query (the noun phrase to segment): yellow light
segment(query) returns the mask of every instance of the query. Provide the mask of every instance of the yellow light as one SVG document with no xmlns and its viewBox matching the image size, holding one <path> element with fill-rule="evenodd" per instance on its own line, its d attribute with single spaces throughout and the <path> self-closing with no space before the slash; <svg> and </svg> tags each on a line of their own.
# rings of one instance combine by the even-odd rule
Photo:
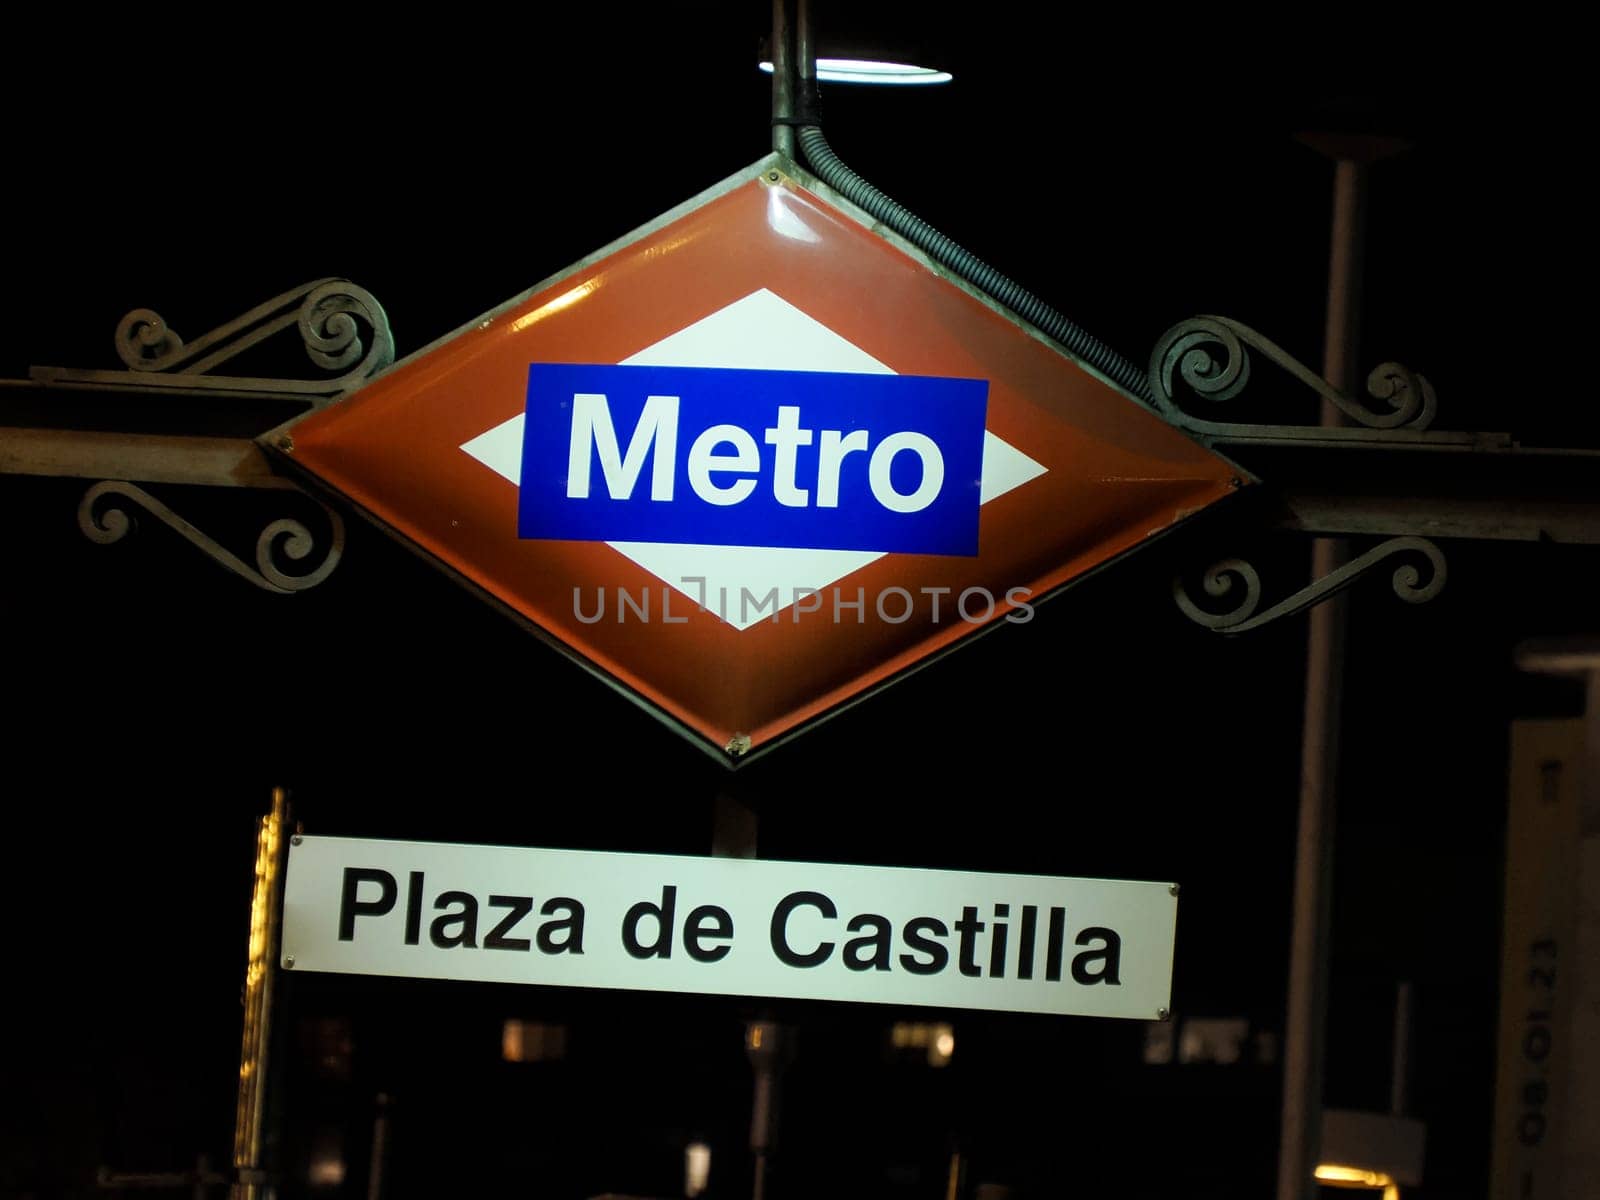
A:
<svg viewBox="0 0 1600 1200">
<path fill-rule="evenodd" d="M 251 904 L 238 1095 L 235 1118 L 234 1166 L 255 1168 L 259 1163 L 269 1023 L 273 990 L 273 967 L 278 951 L 278 914 L 280 895 L 280 849 L 287 812 L 287 795 L 282 788 L 274 788 L 270 813 L 258 822 L 255 877 Z"/>
<path fill-rule="evenodd" d="M 927 1062 L 933 1067 L 943 1067 L 949 1062 L 955 1047 L 953 1028 L 949 1024 L 921 1022 L 896 1022 L 891 1026 L 890 1041 L 895 1049 L 922 1049 L 926 1051 Z"/>
<path fill-rule="evenodd" d="M 324 1151 L 310 1161 L 308 1175 L 309 1183 L 314 1187 L 337 1187 L 344 1182 L 346 1175 L 346 1167 L 342 1158 L 338 1157 L 336 1149 L 330 1152 Z"/>
<path fill-rule="evenodd" d="M 501 1052 L 505 1062 L 528 1063 L 559 1060 L 565 1057 L 566 1026 L 516 1019 L 508 1019 L 503 1022 Z"/>
<path fill-rule="evenodd" d="M 524 1060 L 523 1022 L 517 1020 L 507 1020 L 503 1022 L 502 1037 L 502 1059 L 507 1062 L 520 1062 Z"/>
<path fill-rule="evenodd" d="M 1337 1164 L 1319 1164 L 1315 1170 L 1315 1177 L 1318 1181 L 1338 1187 L 1361 1188 L 1385 1191 L 1384 1200 L 1398 1200 L 1398 1189 L 1393 1178 L 1386 1173 Z"/>
</svg>

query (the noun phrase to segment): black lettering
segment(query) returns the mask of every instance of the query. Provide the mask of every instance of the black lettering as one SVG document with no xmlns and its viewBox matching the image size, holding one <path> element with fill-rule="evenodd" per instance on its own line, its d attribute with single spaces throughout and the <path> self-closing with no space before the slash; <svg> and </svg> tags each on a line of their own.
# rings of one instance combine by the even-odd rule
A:
<svg viewBox="0 0 1600 1200">
<path fill-rule="evenodd" d="M 670 958 L 672 947 L 676 886 L 668 885 L 663 888 L 662 901 L 658 906 L 644 900 L 632 906 L 625 915 L 622 932 L 623 943 L 628 953 L 636 959 L 655 957 Z M 638 922 L 646 916 L 652 916 L 658 923 L 658 932 L 653 944 L 645 947 L 638 938 Z"/>
<path fill-rule="evenodd" d="M 430 939 L 435 947 L 450 948 L 461 946 L 476 948 L 478 907 L 476 899 L 469 893 L 458 891 L 448 891 L 439 895 L 434 902 L 434 909 L 444 911 L 447 905 L 461 905 L 460 911 L 446 912 L 432 921 L 430 928 Z M 448 926 L 460 925 L 460 932 L 452 934 L 447 932 Z"/>
<path fill-rule="evenodd" d="M 913 974 L 928 975 L 941 972 L 948 963 L 949 956 L 947 948 L 939 942 L 931 940 L 929 936 L 940 938 L 948 936 L 948 929 L 942 921 L 931 917 L 919 917 L 908 921 L 903 928 L 902 939 L 912 951 L 929 956 L 925 961 L 910 954 L 901 954 L 899 960 L 902 968 Z"/>
<path fill-rule="evenodd" d="M 508 914 L 485 936 L 484 948 L 527 951 L 532 947 L 529 938 L 510 938 L 506 936 L 531 910 L 533 905 L 533 897 L 491 895 L 488 902 L 492 908 L 509 908 Z"/>
<path fill-rule="evenodd" d="M 1535 1111 L 1523 1113 L 1518 1122 L 1518 1138 L 1526 1146 L 1538 1146 L 1542 1141 L 1546 1132 L 1546 1120 L 1542 1113 Z"/>
<path fill-rule="evenodd" d="M 1065 911 L 1063 907 L 1052 906 L 1050 910 L 1046 965 L 1046 981 L 1057 982 L 1061 981 L 1065 934 Z"/>
<path fill-rule="evenodd" d="M 1529 1026 L 1524 1036 L 1522 1047 L 1524 1057 L 1531 1062 L 1539 1062 L 1548 1057 L 1552 1046 L 1552 1039 L 1549 1029 L 1540 1025 Z"/>
<path fill-rule="evenodd" d="M 568 915 L 564 919 L 544 922 L 539 926 L 536 936 L 540 951 L 547 954 L 564 953 L 583 954 L 582 945 L 585 913 L 583 905 L 577 900 L 566 897 L 558 897 L 547 900 L 540 910 L 542 916 L 553 916 L 558 909 L 565 909 Z M 559 942 L 555 941 L 553 933 L 566 930 L 569 936 Z"/>
<path fill-rule="evenodd" d="M 340 906 L 338 939 L 342 941 L 353 941 L 355 918 L 361 915 L 380 916 L 392 911 L 397 895 L 397 885 L 394 876 L 380 869 L 346 867 L 344 871 Z M 362 883 L 377 883 L 381 891 L 377 899 L 365 901 L 359 900 L 359 888 Z"/>
<path fill-rule="evenodd" d="M 870 928 L 874 931 L 865 936 L 852 939 L 845 944 L 842 957 L 846 968 L 855 971 L 871 970 L 886 971 L 891 970 L 891 948 L 892 926 L 889 920 L 881 915 L 867 913 L 855 916 L 848 922 L 847 931 L 854 933 Z M 858 951 L 869 947 L 871 951 L 869 957 L 862 958 Z"/>
<path fill-rule="evenodd" d="M 1019 957 L 1017 977 L 1023 980 L 1032 980 L 1038 906 L 1030 905 L 1023 905 L 1019 935 Z"/>
<path fill-rule="evenodd" d="M 770 941 L 773 952 L 779 960 L 788 966 L 806 968 L 817 966 L 826 961 L 834 950 L 834 943 L 825 941 L 810 953 L 800 954 L 790 947 L 786 938 L 786 926 L 789 916 L 797 907 L 808 906 L 818 909 L 826 919 L 836 919 L 838 910 L 828 897 L 818 892 L 802 891 L 789 894 L 780 901 L 774 910 L 770 926 Z"/>
<path fill-rule="evenodd" d="M 424 873 L 420 871 L 413 871 L 409 873 L 404 941 L 406 945 L 415 945 L 419 943 L 422 906 L 424 891 Z"/>
<path fill-rule="evenodd" d="M 1093 939 L 1104 943 L 1104 949 L 1086 950 L 1074 957 L 1071 966 L 1072 979 L 1079 984 L 1107 983 L 1114 985 L 1119 985 L 1120 953 L 1120 935 L 1106 927 L 1090 927 L 1083 930 L 1074 941 L 1077 946 L 1088 946 Z M 1097 960 L 1103 961 L 1104 965 L 1100 971 L 1092 973 L 1087 965 Z"/>
<path fill-rule="evenodd" d="M 977 920 L 977 908 L 973 906 L 965 906 L 962 910 L 962 916 L 955 924 L 955 928 L 960 935 L 960 949 L 959 970 L 962 975 L 971 977 L 981 975 L 982 971 L 976 960 L 976 935 L 982 933 L 985 928 L 984 923 Z"/>
<path fill-rule="evenodd" d="M 685 947 L 690 957 L 700 962 L 716 962 L 726 956 L 731 948 L 727 945 L 701 946 L 701 938 L 730 939 L 733 935 L 733 925 L 731 915 L 722 907 L 714 905 L 702 905 L 691 911 L 685 923 L 684 932 Z M 713 922 L 711 926 L 706 925 L 707 921 Z"/>
<path fill-rule="evenodd" d="M 1008 927 L 998 919 L 1009 916 L 1009 904 L 997 903 L 995 907 L 995 919 L 992 929 L 989 974 L 990 978 L 1003 978 L 1005 974 L 1005 967 Z"/>
</svg>

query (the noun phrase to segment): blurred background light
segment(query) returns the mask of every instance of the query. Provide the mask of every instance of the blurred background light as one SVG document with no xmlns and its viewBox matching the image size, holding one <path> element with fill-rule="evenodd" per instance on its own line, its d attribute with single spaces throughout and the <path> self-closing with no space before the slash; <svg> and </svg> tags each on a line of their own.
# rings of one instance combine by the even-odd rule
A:
<svg viewBox="0 0 1600 1200">
<path fill-rule="evenodd" d="M 711 1157 L 711 1148 L 704 1142 L 689 1143 L 685 1150 L 685 1177 L 684 1192 L 686 1197 L 693 1198 L 702 1194 L 708 1186 Z"/>
</svg>

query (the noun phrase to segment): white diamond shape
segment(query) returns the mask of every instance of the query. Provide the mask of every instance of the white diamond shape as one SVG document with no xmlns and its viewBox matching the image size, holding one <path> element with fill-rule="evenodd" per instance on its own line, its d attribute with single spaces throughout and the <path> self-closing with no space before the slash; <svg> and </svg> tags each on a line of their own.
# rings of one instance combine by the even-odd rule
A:
<svg viewBox="0 0 1600 1200">
<path fill-rule="evenodd" d="M 827 371 L 875 374 L 896 373 L 858 347 L 767 289 L 760 289 L 621 361 L 620 365 Z M 745 590 L 757 601 L 776 587 L 783 612 L 798 596 L 823 589 L 882 557 L 882 552 L 609 541 L 610 546 L 696 603 L 703 601 L 726 622 L 742 630 L 774 615 L 739 599 Z M 985 503 L 1045 473 L 1048 469 L 986 430 L 981 465 L 980 503 Z M 462 450 L 514 484 L 519 486 L 525 414 L 521 413 L 462 444 Z"/>
</svg>

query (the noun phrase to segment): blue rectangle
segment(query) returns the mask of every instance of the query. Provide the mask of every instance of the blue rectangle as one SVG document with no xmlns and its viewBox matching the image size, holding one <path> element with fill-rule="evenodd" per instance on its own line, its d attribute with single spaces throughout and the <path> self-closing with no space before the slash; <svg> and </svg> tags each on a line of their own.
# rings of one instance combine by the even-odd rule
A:
<svg viewBox="0 0 1600 1200">
<path fill-rule="evenodd" d="M 977 553 L 987 380 L 892 375 L 698 368 L 533 363 L 530 367 L 520 483 L 519 534 L 522 538 L 860 550 L 971 556 Z"/>
</svg>

